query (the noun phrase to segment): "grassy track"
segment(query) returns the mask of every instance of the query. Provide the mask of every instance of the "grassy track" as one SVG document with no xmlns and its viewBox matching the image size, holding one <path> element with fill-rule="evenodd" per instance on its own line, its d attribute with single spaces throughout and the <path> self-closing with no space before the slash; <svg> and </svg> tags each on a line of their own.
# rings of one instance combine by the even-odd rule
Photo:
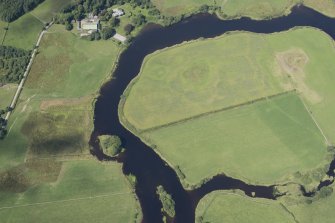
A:
<svg viewBox="0 0 335 223">
<path fill-rule="evenodd" d="M 276 202 L 263 199 L 254 199 L 243 196 L 243 195 L 217 191 L 209 194 L 204 198 L 200 202 L 196 210 L 196 214 L 198 223 L 202 222 L 221 223 L 223 218 L 225 223 L 266 223 L 270 222 L 277 223 L 293 223 L 295 222 L 293 218 L 280 204 Z"/>
<path fill-rule="evenodd" d="M 151 143 L 157 146 L 159 152 L 174 165 L 178 165 L 190 183 L 197 184 L 203 179 L 223 172 L 228 175 L 253 182 L 269 184 L 282 178 L 288 173 L 293 173 L 298 170 L 308 170 L 318 165 L 324 158 L 326 150 L 323 138 L 298 97 L 292 94 L 279 96 L 268 101 L 264 101 L 234 109 L 213 114 L 180 124 L 175 125 L 150 132 L 144 133 L 144 137 L 149 139 Z"/>
<path fill-rule="evenodd" d="M 307 28 L 301 28 L 269 35 L 245 33 L 233 33 L 219 38 L 194 42 L 167 49 L 146 58 L 139 77 L 128 89 L 126 93 L 127 97 L 124 105 L 121 109 L 121 115 L 126 124 L 135 127 L 135 131 L 149 143 L 157 146 L 158 152 L 174 166 L 179 166 L 189 182 L 196 184 L 205 178 L 223 172 L 229 175 L 254 182 L 270 184 L 283 179 L 296 171 L 309 171 L 324 162 L 326 137 L 330 143 L 335 143 L 335 122 L 332 117 L 335 112 L 335 101 L 332 97 L 335 93 L 331 83 L 335 82 L 332 72 L 335 68 L 332 58 L 335 58 L 333 42 L 327 35 L 315 29 Z M 262 97 L 290 90 L 295 88 L 306 105 L 296 96 L 292 94 L 211 115 L 212 112 Z M 166 127 L 166 123 L 177 122 L 184 119 L 188 121 Z M 153 128 L 155 131 L 142 131 L 162 124 L 165 128 Z M 267 168 L 258 163 L 266 163 Z M 326 135 L 322 136 L 320 129 Z"/>
<path fill-rule="evenodd" d="M 9 132 L 6 138 L 0 142 L 0 221 L 9 222 L 56 222 L 60 221 L 73 222 L 134 222 L 139 211 L 139 206 L 129 185 L 123 176 L 120 164 L 103 164 L 93 159 L 89 153 L 88 142 L 93 126 L 92 102 L 99 86 L 109 76 L 120 49 L 116 44 L 111 41 L 92 42 L 81 40 L 75 35 L 64 30 L 62 26 L 55 25 L 43 38 L 36 58 L 17 106 L 9 121 L 8 128 Z"/>
</svg>

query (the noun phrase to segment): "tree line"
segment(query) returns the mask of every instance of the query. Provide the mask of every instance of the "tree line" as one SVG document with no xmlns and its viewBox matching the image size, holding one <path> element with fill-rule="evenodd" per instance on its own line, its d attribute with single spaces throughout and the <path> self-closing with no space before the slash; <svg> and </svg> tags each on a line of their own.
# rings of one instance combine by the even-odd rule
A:
<svg viewBox="0 0 335 223">
<path fill-rule="evenodd" d="M 0 84 L 13 83 L 18 83 L 22 78 L 24 74 L 26 68 L 29 62 L 31 52 L 13 47 L 7 46 L 0 46 Z"/>
<path fill-rule="evenodd" d="M 38 5 L 44 1 L 45 0 L 0 0 L 0 16 L 1 20 L 8 22 L 11 22 L 15 20 L 27 12 L 31 11 L 33 9 Z"/>
</svg>

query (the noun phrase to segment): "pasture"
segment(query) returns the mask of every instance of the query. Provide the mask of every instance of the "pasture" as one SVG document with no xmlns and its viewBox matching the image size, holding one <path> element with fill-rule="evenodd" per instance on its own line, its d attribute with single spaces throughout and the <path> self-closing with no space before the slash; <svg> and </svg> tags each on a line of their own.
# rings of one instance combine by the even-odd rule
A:
<svg viewBox="0 0 335 223">
<path fill-rule="evenodd" d="M 89 152 L 89 147 L 88 143 L 93 126 L 92 102 L 101 84 L 110 76 L 113 65 L 118 55 L 119 47 L 111 41 L 92 42 L 81 40 L 70 32 L 65 31 L 63 27 L 55 25 L 44 37 L 17 106 L 8 123 L 8 136 L 0 142 L 0 220 L 6 222 L 55 222 L 59 221 L 76 222 L 133 222 L 141 216 L 140 209 L 129 183 L 123 175 L 119 164 L 113 163 L 106 164 L 95 160 Z"/>
<path fill-rule="evenodd" d="M 335 143 L 335 121 L 332 117 L 335 112 L 335 101 L 332 97 L 335 93 L 331 83 L 335 82 L 332 72 L 335 68 L 332 60 L 335 56 L 332 38 L 319 30 L 310 28 L 300 28 L 270 35 L 246 33 L 233 33 L 214 39 L 196 41 L 163 50 L 148 56 L 145 60 L 138 78 L 127 88 L 125 105 L 120 108 L 124 124 L 132 129 L 149 144 L 157 146 L 157 151 L 173 166 L 178 166 L 186 176 L 186 180 L 192 184 L 198 184 L 204 179 L 222 173 L 248 181 L 266 184 L 287 180 L 295 171 L 310 171 L 325 162 L 326 144 Z M 271 98 L 275 94 L 293 90 L 297 91 Z M 270 96 L 266 101 L 257 99 Z"/>
<path fill-rule="evenodd" d="M 199 223 L 204 222 L 221 223 L 224 218 L 224 222 L 231 223 L 266 223 L 270 222 L 277 223 L 292 223 L 296 222 L 289 212 L 284 209 L 279 203 L 271 200 L 250 198 L 245 196 L 241 193 L 225 192 L 221 191 L 217 191 L 209 194 L 204 197 L 200 202 L 196 210 L 196 222 Z"/>
</svg>

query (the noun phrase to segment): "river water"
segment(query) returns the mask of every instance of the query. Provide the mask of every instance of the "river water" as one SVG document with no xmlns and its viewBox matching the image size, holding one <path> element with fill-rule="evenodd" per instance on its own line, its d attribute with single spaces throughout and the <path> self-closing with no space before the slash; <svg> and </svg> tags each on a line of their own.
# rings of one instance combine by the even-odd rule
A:
<svg viewBox="0 0 335 223">
<path fill-rule="evenodd" d="M 250 197 L 254 191 L 254 196 L 271 199 L 275 199 L 273 193 L 273 186 L 265 186 L 249 185 L 241 181 L 222 175 L 217 176 L 199 188 L 192 191 L 184 190 L 175 172 L 148 146 L 121 125 L 118 116 L 118 107 L 120 98 L 130 81 L 139 73 L 141 65 L 145 56 L 157 50 L 187 41 L 202 37 L 207 38 L 218 36 L 230 31 L 241 30 L 259 33 L 270 33 L 284 31 L 297 26 L 309 26 L 319 28 L 335 39 L 335 20 L 327 17 L 311 9 L 301 6 L 296 6 L 288 16 L 267 20 L 257 21 L 246 18 L 225 21 L 218 19 L 215 15 L 201 14 L 191 17 L 169 27 L 163 27 L 153 24 L 147 26 L 135 39 L 131 46 L 121 54 L 117 67 L 113 75 L 114 78 L 101 87 L 100 94 L 95 104 L 95 112 L 94 129 L 90 143 L 93 147 L 92 153 L 100 159 L 109 159 L 99 152 L 96 137 L 102 134 L 111 134 L 120 136 L 126 151 L 117 161 L 122 162 L 124 174 L 134 174 L 137 178 L 136 193 L 139 199 L 143 213 L 143 223 L 157 223 L 162 222 L 161 205 L 156 194 L 157 185 L 163 185 L 167 192 L 171 194 L 176 204 L 176 216 L 173 222 L 184 223 L 194 223 L 196 205 L 202 197 L 214 190 L 241 189 Z M 329 173 L 334 172 L 330 169 Z"/>
</svg>

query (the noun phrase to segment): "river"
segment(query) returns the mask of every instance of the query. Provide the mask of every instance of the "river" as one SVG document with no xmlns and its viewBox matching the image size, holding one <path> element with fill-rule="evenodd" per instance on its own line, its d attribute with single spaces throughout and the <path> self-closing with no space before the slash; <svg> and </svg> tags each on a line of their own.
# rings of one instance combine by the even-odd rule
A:
<svg viewBox="0 0 335 223">
<path fill-rule="evenodd" d="M 301 6 L 292 8 L 292 13 L 286 16 L 268 20 L 257 21 L 247 18 L 226 21 L 218 19 L 215 15 L 200 14 L 186 19 L 169 27 L 164 27 L 153 24 L 148 25 L 135 39 L 131 45 L 122 53 L 112 79 L 101 87 L 100 94 L 95 104 L 95 111 L 94 130 L 92 134 L 90 143 L 93 147 L 92 153 L 100 159 L 108 159 L 99 150 L 96 141 L 97 136 L 103 134 L 110 134 L 120 136 L 126 151 L 117 161 L 123 163 L 123 174 L 134 174 L 137 179 L 136 192 L 142 208 L 144 223 L 157 223 L 162 222 L 161 205 L 156 194 L 157 185 L 163 185 L 166 191 L 171 194 L 176 204 L 176 215 L 173 222 L 184 223 L 194 223 L 196 205 L 202 197 L 214 190 L 239 189 L 243 190 L 248 196 L 252 196 L 252 192 L 256 192 L 253 196 L 273 199 L 277 198 L 273 195 L 273 186 L 265 186 L 249 185 L 241 181 L 222 175 L 217 176 L 199 188 L 192 191 L 186 191 L 182 186 L 174 170 L 170 167 L 148 146 L 121 125 L 118 116 L 118 107 L 120 98 L 130 81 L 139 73 L 144 57 L 157 50 L 187 41 L 197 39 L 201 37 L 206 38 L 216 37 L 230 31 L 241 30 L 259 33 L 273 33 L 287 30 L 297 26 L 309 26 L 318 28 L 329 34 L 334 40 L 335 36 L 335 20 L 327 17 L 311 9 Z M 331 169 L 328 173 L 334 173 Z"/>
</svg>

